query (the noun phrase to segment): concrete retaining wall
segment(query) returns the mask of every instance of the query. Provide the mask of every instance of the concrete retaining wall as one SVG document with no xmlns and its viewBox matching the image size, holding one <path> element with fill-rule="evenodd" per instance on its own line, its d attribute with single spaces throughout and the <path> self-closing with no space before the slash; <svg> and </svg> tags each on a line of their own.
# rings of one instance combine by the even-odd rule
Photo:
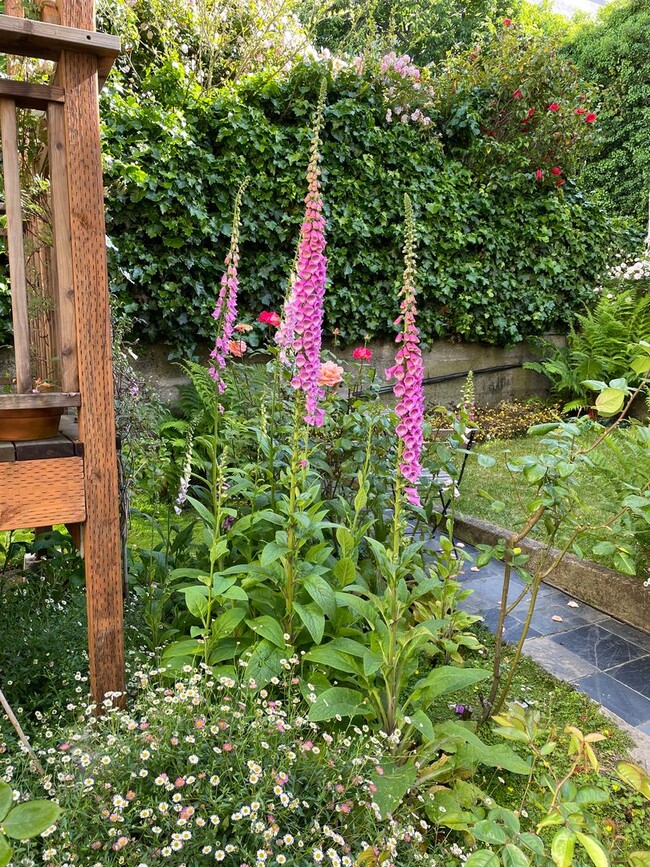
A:
<svg viewBox="0 0 650 867">
<path fill-rule="evenodd" d="M 650 633 L 650 588 L 644 587 L 641 579 L 623 574 L 586 560 L 581 560 L 567 553 L 559 566 L 548 577 L 546 583 L 640 630 Z M 454 531 L 456 538 L 473 545 L 484 544 L 493 545 L 501 538 L 508 538 L 512 533 L 493 524 L 468 516 L 456 516 Z M 544 543 L 527 538 L 520 545 L 522 551 L 531 557 L 526 569 L 532 573 L 545 547 Z M 554 557 L 559 553 L 556 549 L 552 549 Z"/>
</svg>

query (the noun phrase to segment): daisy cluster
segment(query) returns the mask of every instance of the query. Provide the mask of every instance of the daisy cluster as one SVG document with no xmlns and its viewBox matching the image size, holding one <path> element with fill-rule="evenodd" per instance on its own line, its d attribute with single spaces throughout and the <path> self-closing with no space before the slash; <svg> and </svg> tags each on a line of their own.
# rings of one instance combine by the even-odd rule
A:
<svg viewBox="0 0 650 867">
<path fill-rule="evenodd" d="M 66 810 L 58 828 L 48 829 L 47 838 L 25 844 L 27 857 L 47 867 L 126 865 L 145 867 L 161 863 L 181 867 L 217 863 L 239 867 L 321 864 L 352 867 L 363 852 L 380 858 L 387 867 L 434 863 L 425 843 L 429 825 L 402 806 L 399 818 L 381 818 L 373 797 L 376 788 L 372 781 L 390 751 L 390 743 L 364 726 L 329 732 L 307 718 L 308 705 L 300 693 L 313 694 L 313 687 L 300 683 L 290 663 L 286 685 L 275 678 L 267 690 L 257 690 L 228 676 L 213 677 L 209 671 L 187 672 L 185 677 L 171 684 L 160 670 L 136 672 L 137 698 L 128 714 L 119 708 L 111 695 L 104 701 L 104 716 L 97 720 L 88 708 L 75 728 L 64 732 L 44 729 L 38 756 L 48 772 L 44 789 Z M 4 765 L 4 777 L 19 785 L 13 765 Z M 16 798 L 43 796 L 16 789 Z"/>
</svg>

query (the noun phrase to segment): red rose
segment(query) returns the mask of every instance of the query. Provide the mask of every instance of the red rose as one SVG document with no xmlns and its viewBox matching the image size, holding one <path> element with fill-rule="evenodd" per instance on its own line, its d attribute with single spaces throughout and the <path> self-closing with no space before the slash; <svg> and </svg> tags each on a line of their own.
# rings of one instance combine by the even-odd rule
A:
<svg viewBox="0 0 650 867">
<path fill-rule="evenodd" d="M 555 182 L 555 186 L 559 187 L 565 184 L 565 180 L 564 179 L 560 179 Z"/>
<path fill-rule="evenodd" d="M 586 113 L 586 109 L 581 107 L 574 109 L 574 113 L 577 115 L 582 115 Z"/>
<path fill-rule="evenodd" d="M 261 323 L 276 327 L 280 326 L 281 319 L 279 315 L 275 312 L 269 311 L 263 311 L 259 316 L 257 321 Z"/>
<path fill-rule="evenodd" d="M 543 180 L 543 171 L 540 169 L 538 169 L 535 174 L 536 179 L 539 181 Z"/>
<path fill-rule="evenodd" d="M 551 171 L 552 171 L 552 174 L 557 176 L 563 173 L 560 167 L 554 166 Z"/>
<path fill-rule="evenodd" d="M 523 96 L 522 91 L 518 88 L 513 92 L 512 97 L 514 99 L 521 99 Z"/>
<path fill-rule="evenodd" d="M 560 108 L 559 104 L 556 102 L 552 102 L 548 107 L 548 111 L 550 111 L 554 112 L 559 110 Z"/>
<path fill-rule="evenodd" d="M 597 118 L 597 114 L 592 112 L 591 113 L 587 113 L 585 117 L 585 122 L 591 124 L 595 122 Z"/>
<path fill-rule="evenodd" d="M 503 21 L 503 26 L 507 28 L 507 27 L 511 26 L 512 22 L 510 18 L 504 18 Z"/>
<path fill-rule="evenodd" d="M 372 352 L 369 348 L 365 347 L 356 347 L 353 352 L 353 358 L 358 360 L 365 361 L 369 361 L 372 357 Z"/>
<path fill-rule="evenodd" d="M 529 108 L 527 115 L 528 119 L 529 118 L 533 117 L 535 113 L 535 109 L 533 108 Z"/>
</svg>

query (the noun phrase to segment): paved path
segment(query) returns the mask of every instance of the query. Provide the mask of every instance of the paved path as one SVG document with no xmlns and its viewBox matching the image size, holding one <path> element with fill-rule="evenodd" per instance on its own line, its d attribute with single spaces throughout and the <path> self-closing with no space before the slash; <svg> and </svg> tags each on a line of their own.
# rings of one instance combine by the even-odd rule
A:
<svg viewBox="0 0 650 867">
<path fill-rule="evenodd" d="M 640 732 L 650 736 L 650 636 L 607 615 L 581 602 L 575 608 L 568 604 L 574 600 L 566 594 L 547 585 L 542 585 L 524 648 L 525 653 L 558 678 L 568 682 L 614 713 Z M 460 577 L 464 586 L 474 591 L 462 605 L 466 610 L 483 615 L 486 626 L 494 633 L 497 624 L 502 587 L 503 565 L 495 561 L 478 571 L 473 571 L 468 563 Z M 511 642 L 517 641 L 521 636 L 527 605 L 525 596 L 519 607 L 506 618 L 504 637 Z M 513 601 L 524 587 L 523 581 L 513 575 L 508 601 Z M 464 548 L 472 555 L 478 553 L 469 544 Z"/>
</svg>

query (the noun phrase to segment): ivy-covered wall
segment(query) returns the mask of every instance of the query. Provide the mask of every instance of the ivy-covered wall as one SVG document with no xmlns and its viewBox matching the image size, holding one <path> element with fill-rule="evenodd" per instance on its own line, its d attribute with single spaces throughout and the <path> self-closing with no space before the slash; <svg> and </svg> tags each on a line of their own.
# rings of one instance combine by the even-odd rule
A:
<svg viewBox="0 0 650 867">
<path fill-rule="evenodd" d="M 370 78 L 345 70 L 330 83 L 324 133 L 322 172 L 328 224 L 329 285 L 327 299 L 327 330 L 339 329 L 344 342 L 391 334 L 401 273 L 402 204 L 405 191 L 413 198 L 418 220 L 421 299 L 420 323 L 424 336 L 508 344 L 561 325 L 593 296 L 593 288 L 608 254 L 613 229 L 604 214 L 569 181 L 562 189 L 541 188 L 530 171 L 517 171 L 502 161 L 480 175 L 444 152 L 435 124 L 387 123 L 384 93 Z M 121 303 L 138 322 L 139 336 L 169 342 L 173 354 L 183 354 L 211 335 L 211 314 L 230 232 L 229 217 L 234 192 L 244 175 L 252 177 L 242 206 L 241 316 L 255 316 L 263 309 L 279 309 L 287 284 L 303 210 L 310 121 L 323 68 L 302 64 L 286 80 L 263 83 L 258 76 L 208 98 L 190 98 L 181 106 L 114 92 L 104 104 L 108 233 L 114 246 L 110 258 L 112 286 Z M 169 82 L 157 81 L 161 92 L 180 88 L 169 69 Z"/>
</svg>

